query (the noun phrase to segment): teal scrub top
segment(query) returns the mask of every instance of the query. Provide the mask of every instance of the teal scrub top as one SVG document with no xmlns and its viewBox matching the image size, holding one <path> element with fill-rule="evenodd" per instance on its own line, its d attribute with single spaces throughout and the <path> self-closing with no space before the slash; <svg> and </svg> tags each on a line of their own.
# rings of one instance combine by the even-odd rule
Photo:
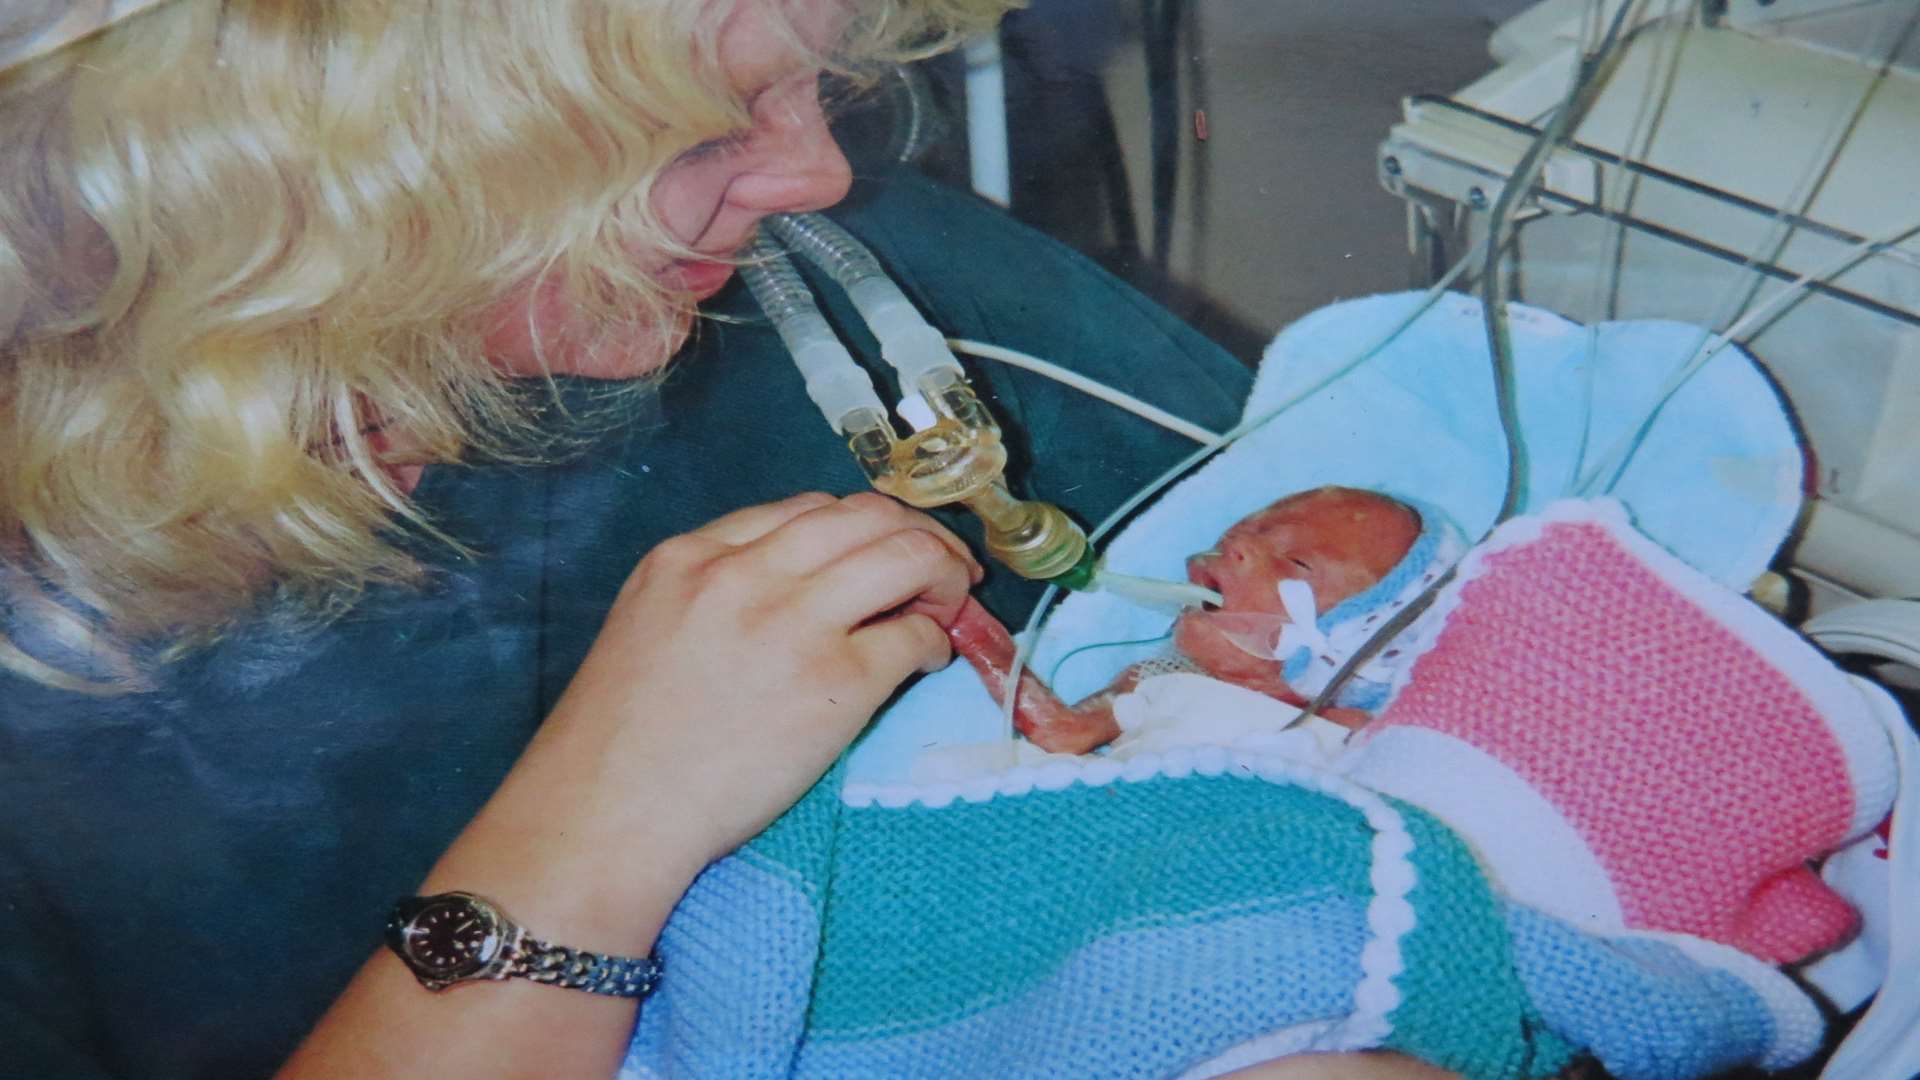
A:
<svg viewBox="0 0 1920 1080">
<path fill-rule="evenodd" d="M 652 545 L 734 509 L 813 489 L 849 494 L 866 486 L 846 449 L 809 402 L 784 350 L 736 282 L 656 391 L 611 405 L 617 421 L 570 461 L 541 468 L 479 463 L 429 469 L 415 495 L 432 519 L 476 553 L 470 560 L 418 540 L 436 573 L 424 589 L 376 589 L 346 616 L 321 628 L 263 615 L 212 648 L 164 670 L 154 692 L 104 699 L 65 694 L 0 673 L 0 1075 L 45 1077 L 228 1077 L 266 1075 L 285 1057 L 378 944 L 386 908 L 415 885 L 500 781 L 580 663 L 621 583 Z M 836 217 L 864 239 L 939 328 L 1030 352 L 1102 380 L 1217 431 L 1234 423 L 1250 379 L 1244 366 L 1087 261 L 972 198 L 908 173 L 861 186 Z M 1015 489 L 1059 504 L 1090 526 L 1194 444 L 1051 381 L 984 361 L 967 361 L 977 388 L 1010 431 Z M 1023 619 L 1039 589 L 1000 569 L 979 592 L 1002 619 Z M 829 286 L 829 313 L 865 360 L 877 352 Z M 575 406 L 604 395 L 604 384 L 568 383 L 562 393 Z M 942 512 L 977 548 L 980 530 L 963 514 Z"/>
</svg>

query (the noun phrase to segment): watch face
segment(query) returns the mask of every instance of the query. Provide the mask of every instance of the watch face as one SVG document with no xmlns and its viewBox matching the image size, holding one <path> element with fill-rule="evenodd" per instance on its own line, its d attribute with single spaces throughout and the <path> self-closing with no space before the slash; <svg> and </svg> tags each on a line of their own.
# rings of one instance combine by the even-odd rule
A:
<svg viewBox="0 0 1920 1080">
<path fill-rule="evenodd" d="M 441 978 L 458 978 L 481 970 L 499 952 L 501 941 L 496 921 L 490 912 L 464 899 L 452 898 L 435 902 L 419 912 L 404 928 L 406 953 L 426 973 Z"/>
</svg>

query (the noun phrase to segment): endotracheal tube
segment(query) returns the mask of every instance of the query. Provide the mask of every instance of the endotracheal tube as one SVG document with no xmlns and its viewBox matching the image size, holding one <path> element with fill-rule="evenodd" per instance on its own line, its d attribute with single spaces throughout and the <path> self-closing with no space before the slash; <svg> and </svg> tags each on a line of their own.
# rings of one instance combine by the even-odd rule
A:
<svg viewBox="0 0 1920 1080">
<path fill-rule="evenodd" d="M 810 292 L 777 244 L 764 237 L 757 241 L 742 272 L 757 301 L 771 317 L 805 378 L 809 396 L 845 439 L 874 488 L 918 508 L 963 503 L 983 520 L 989 553 L 1018 574 L 1075 589 L 1090 588 L 1095 578 L 1095 558 L 1083 530 L 1053 504 L 1020 499 L 1010 492 L 1003 476 L 1008 457 L 999 426 L 974 393 L 941 334 L 925 321 L 858 242 L 825 218 L 773 218 L 772 231 L 788 246 L 824 268 L 848 294 L 881 343 L 883 357 L 899 372 L 901 387 L 924 401 L 910 436 L 899 435 L 869 381 L 820 314 Z"/>
</svg>

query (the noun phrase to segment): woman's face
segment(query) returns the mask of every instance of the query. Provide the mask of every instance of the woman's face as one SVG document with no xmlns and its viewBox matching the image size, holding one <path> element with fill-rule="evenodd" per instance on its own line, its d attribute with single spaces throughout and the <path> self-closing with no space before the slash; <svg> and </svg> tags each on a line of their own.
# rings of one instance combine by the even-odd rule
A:
<svg viewBox="0 0 1920 1080">
<path fill-rule="evenodd" d="M 664 286 L 697 302 L 719 292 L 734 270 L 725 260 L 752 238 L 760 220 L 771 213 L 812 211 L 832 205 L 847 195 L 852 170 L 831 135 L 818 97 L 819 72 L 748 4 L 740 7 L 725 25 L 719 43 L 721 60 L 733 89 L 749 102 L 753 128 L 726 140 L 697 148 L 666 168 L 651 191 L 651 209 L 677 241 L 709 258 L 673 260 L 644 254 L 637 256 Z M 489 357 L 504 372 L 525 377 L 550 372 L 608 379 L 633 378 L 662 366 L 685 342 L 693 325 L 691 312 L 680 312 L 651 339 L 617 342 L 600 339 L 593 327 L 582 325 L 557 283 L 525 286 L 502 304 L 485 340 Z M 799 0 L 789 8 L 793 24 L 811 43 L 824 45 L 836 38 L 846 16 L 838 0 Z"/>
</svg>

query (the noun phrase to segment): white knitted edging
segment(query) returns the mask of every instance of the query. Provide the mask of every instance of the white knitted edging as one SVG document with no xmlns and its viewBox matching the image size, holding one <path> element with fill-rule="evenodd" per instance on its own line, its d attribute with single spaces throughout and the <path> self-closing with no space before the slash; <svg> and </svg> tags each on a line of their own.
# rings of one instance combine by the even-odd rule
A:
<svg viewBox="0 0 1920 1080">
<path fill-rule="evenodd" d="M 845 783 L 840 798 L 847 807 L 901 809 L 917 803 L 931 809 L 943 809 L 956 801 L 978 804 L 1002 797 L 1023 797 L 1035 791 L 1060 791 L 1077 784 L 1101 788 L 1117 781 L 1138 782 L 1158 777 L 1183 778 L 1193 775 L 1216 776 L 1231 770 L 1250 775 L 1262 755 L 1251 755 L 1218 745 L 1177 746 L 1161 752 L 1143 752 L 1120 762 L 1097 755 L 1057 758 L 962 781 L 927 784 L 897 784 Z"/>
<path fill-rule="evenodd" d="M 1495 888 L 1510 898 L 1567 921 L 1583 929 L 1603 932 L 1625 928 L 1624 916 L 1611 879 L 1578 828 L 1509 765 L 1464 739 L 1430 729 L 1404 725 L 1383 729 L 1347 754 L 1338 764 L 1339 772 L 1366 788 L 1420 807 L 1439 819 L 1467 843 Z"/>
<path fill-rule="evenodd" d="M 1376 1047 L 1394 1030 L 1389 1016 L 1403 998 L 1395 980 L 1405 967 L 1400 943 L 1417 923 L 1417 913 L 1407 899 L 1419 878 L 1410 858 L 1415 845 L 1402 815 L 1380 795 L 1333 774 L 1311 769 L 1284 759 L 1271 758 L 1253 763 L 1254 774 L 1269 782 L 1293 784 L 1337 798 L 1360 811 L 1374 832 L 1370 847 L 1373 858 L 1369 879 L 1374 892 L 1365 913 L 1372 936 L 1361 950 L 1361 978 L 1354 992 L 1354 1011 L 1327 1031 L 1313 1048 L 1322 1050 L 1346 1050 Z"/>
<path fill-rule="evenodd" d="M 1728 973 L 1748 986 L 1757 995 L 1773 1020 L 1773 1035 L 1763 1059 L 1756 1064 L 1764 1070 L 1775 1071 L 1803 1062 L 1814 1054 L 1822 1045 L 1825 1022 L 1815 1002 L 1799 985 L 1774 966 L 1729 945 L 1678 932 L 1654 931 L 1629 931 L 1605 936 L 1610 938 L 1652 940 L 1672 946 L 1700 965 Z"/>
</svg>

